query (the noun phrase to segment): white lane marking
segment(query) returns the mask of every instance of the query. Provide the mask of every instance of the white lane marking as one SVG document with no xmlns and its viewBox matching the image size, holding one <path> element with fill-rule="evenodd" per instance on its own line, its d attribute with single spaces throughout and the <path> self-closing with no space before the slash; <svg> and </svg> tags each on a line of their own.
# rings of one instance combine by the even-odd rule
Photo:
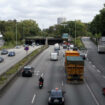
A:
<svg viewBox="0 0 105 105">
<path fill-rule="evenodd" d="M 36 96 L 36 95 L 35 93 L 32 99 L 32 102 L 31 103 L 33 104 L 35 100 Z"/>
<path fill-rule="evenodd" d="M 39 72 L 41 71 L 34 71 L 34 75 L 39 75 Z"/>
<path fill-rule="evenodd" d="M 90 64 L 93 64 L 91 63 L 93 62 L 89 61 Z"/>
<path fill-rule="evenodd" d="M 38 76 L 39 74 L 37 71 L 36 75 Z"/>
<path fill-rule="evenodd" d="M 96 69 L 98 70 L 96 71 L 100 73 L 100 70 Z"/>
<path fill-rule="evenodd" d="M 45 74 L 43 73 L 40 75 L 43 76 Z"/>
<path fill-rule="evenodd" d="M 92 68 L 96 68 L 95 65 L 91 65 L 94 67 Z"/>
<path fill-rule="evenodd" d="M 62 87 L 64 84 L 62 80 L 62 82 Z"/>
<path fill-rule="evenodd" d="M 105 78 L 105 76 L 102 77 Z"/>
<path fill-rule="evenodd" d="M 87 82 L 86 83 L 86 79 L 85 81 L 86 85 L 92 96 L 97 105 L 100 105 L 92 91 L 89 86 Z"/>
</svg>

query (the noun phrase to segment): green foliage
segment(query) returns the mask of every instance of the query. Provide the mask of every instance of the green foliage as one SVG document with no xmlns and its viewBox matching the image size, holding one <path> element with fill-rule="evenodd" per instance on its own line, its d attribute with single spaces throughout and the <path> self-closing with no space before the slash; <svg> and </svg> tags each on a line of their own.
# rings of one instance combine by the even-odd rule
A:
<svg viewBox="0 0 105 105">
<path fill-rule="evenodd" d="M 100 10 L 100 13 L 94 17 L 94 18 L 90 25 L 90 33 L 91 31 L 94 36 L 95 38 L 96 35 L 94 34 L 99 34 L 103 35 L 101 34 L 105 35 L 105 6 L 104 4 L 104 8 Z"/>
<path fill-rule="evenodd" d="M 82 23 L 79 19 L 78 21 L 70 21 L 63 23 L 62 24 L 49 27 L 50 28 L 45 30 L 50 36 L 57 37 L 62 37 L 63 32 L 64 33 L 68 33 L 70 36 L 75 37 L 75 31 L 76 29 L 76 34 L 77 38 L 79 36 L 88 36 L 89 34 L 87 30 L 87 28 L 86 24 Z"/>
<path fill-rule="evenodd" d="M 35 22 L 37 21 L 31 20 L 26 20 L 19 22 L 18 22 L 15 20 L 9 20 L 7 21 L 0 21 L 0 31 L 4 36 L 4 40 L 8 42 L 14 42 L 16 39 L 16 32 L 17 34 L 17 41 L 21 41 L 26 37 L 33 36 L 37 36 L 41 34 L 41 32 L 40 28 L 39 28 L 37 23 Z"/>
<path fill-rule="evenodd" d="M 14 33 L 11 31 L 7 31 L 4 33 L 4 37 L 5 41 L 9 42 L 10 41 L 14 42 L 15 40 Z"/>
<path fill-rule="evenodd" d="M 80 37 L 77 37 L 76 40 L 76 46 L 79 48 L 85 48 L 85 47 Z"/>
</svg>

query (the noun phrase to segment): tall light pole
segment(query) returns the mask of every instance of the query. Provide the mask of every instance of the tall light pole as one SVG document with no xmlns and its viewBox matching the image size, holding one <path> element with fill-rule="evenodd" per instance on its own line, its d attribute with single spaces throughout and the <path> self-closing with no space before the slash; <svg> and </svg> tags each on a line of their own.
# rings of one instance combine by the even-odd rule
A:
<svg viewBox="0 0 105 105">
<path fill-rule="evenodd" d="M 16 22 L 16 47 L 17 45 L 17 20 Z"/>
<path fill-rule="evenodd" d="M 76 44 L 76 19 L 75 21 L 75 46 Z"/>
</svg>

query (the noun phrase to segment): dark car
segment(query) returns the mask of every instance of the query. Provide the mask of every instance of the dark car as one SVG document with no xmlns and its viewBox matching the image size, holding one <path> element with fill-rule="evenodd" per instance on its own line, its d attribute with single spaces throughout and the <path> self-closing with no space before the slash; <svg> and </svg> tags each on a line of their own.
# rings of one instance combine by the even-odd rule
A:
<svg viewBox="0 0 105 105">
<path fill-rule="evenodd" d="M 67 45 L 63 45 L 63 49 L 66 49 L 67 47 Z"/>
<path fill-rule="evenodd" d="M 15 52 L 13 51 L 12 51 L 8 53 L 8 56 L 15 56 Z"/>
<path fill-rule="evenodd" d="M 1 55 L 5 55 L 9 53 L 8 52 L 6 49 L 4 49 L 1 51 Z"/>
<path fill-rule="evenodd" d="M 4 58 L 0 57 L 0 63 L 4 61 Z"/>
<path fill-rule="evenodd" d="M 79 49 L 77 47 L 73 47 L 73 51 L 77 51 Z"/>
<path fill-rule="evenodd" d="M 64 98 L 64 94 L 65 92 L 60 89 L 56 88 L 57 89 L 52 89 L 50 92 L 49 90 L 49 94 L 48 105 L 64 105 L 64 100 L 65 102 Z"/>
<path fill-rule="evenodd" d="M 25 77 L 32 77 L 33 71 L 33 67 L 29 66 L 24 66 L 23 70 L 22 71 L 22 76 Z"/>
</svg>

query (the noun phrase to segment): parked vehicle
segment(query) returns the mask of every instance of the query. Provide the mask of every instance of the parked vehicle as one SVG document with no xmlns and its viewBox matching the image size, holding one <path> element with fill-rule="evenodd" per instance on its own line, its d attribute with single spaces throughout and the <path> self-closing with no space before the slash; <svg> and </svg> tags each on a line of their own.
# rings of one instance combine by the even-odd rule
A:
<svg viewBox="0 0 105 105">
<path fill-rule="evenodd" d="M 25 77 L 32 77 L 32 75 L 34 72 L 33 73 L 34 68 L 30 66 L 24 66 L 24 67 L 22 71 L 22 76 Z"/>
<path fill-rule="evenodd" d="M 0 57 L 0 63 L 4 61 L 4 58 Z"/>
<path fill-rule="evenodd" d="M 10 51 L 8 54 L 9 57 L 14 56 L 15 56 L 15 52 L 14 51 Z"/>
<path fill-rule="evenodd" d="M 54 53 L 51 53 L 50 56 L 50 60 L 58 60 L 58 55 L 55 51 Z"/>
<path fill-rule="evenodd" d="M 5 55 L 9 53 L 8 52 L 6 49 L 4 49 L 1 51 L 1 55 Z"/>
<path fill-rule="evenodd" d="M 65 67 L 67 82 L 70 83 L 83 83 L 84 77 L 83 79 L 84 71 L 84 61 L 82 57 L 80 56 L 78 51 L 66 51 L 65 54 Z"/>
<path fill-rule="evenodd" d="M 64 105 L 65 99 L 64 98 L 64 94 L 65 92 L 60 89 L 56 88 L 57 89 L 53 89 L 50 91 L 49 92 L 48 105 Z"/>
</svg>

